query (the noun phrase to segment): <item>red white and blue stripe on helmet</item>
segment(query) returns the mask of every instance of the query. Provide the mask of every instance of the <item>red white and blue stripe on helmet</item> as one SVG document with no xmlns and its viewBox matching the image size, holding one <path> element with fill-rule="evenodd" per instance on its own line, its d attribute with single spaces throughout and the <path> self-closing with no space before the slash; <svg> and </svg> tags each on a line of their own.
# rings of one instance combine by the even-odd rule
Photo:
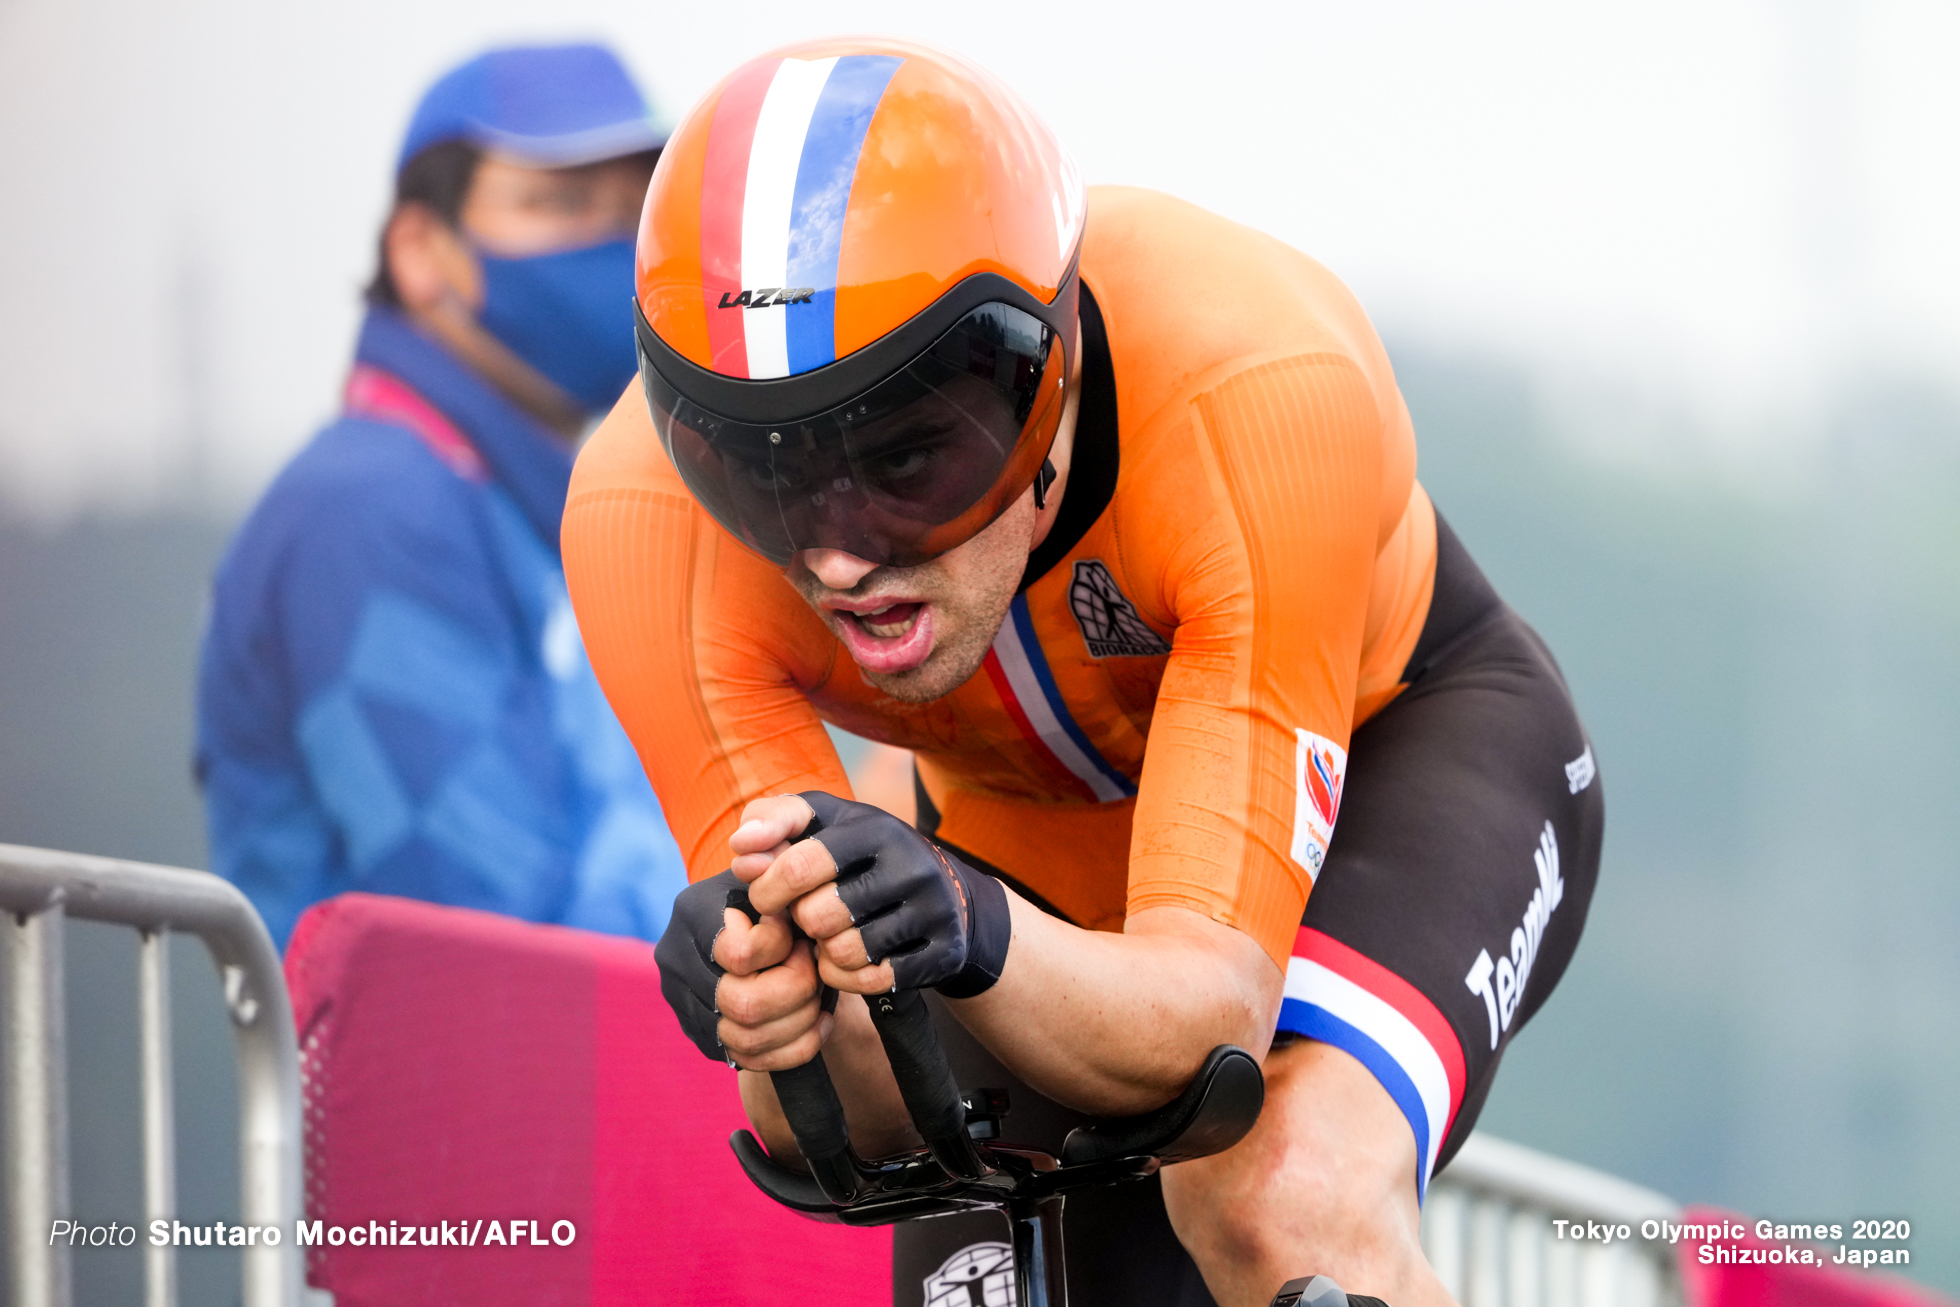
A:
<svg viewBox="0 0 1960 1307">
<path fill-rule="evenodd" d="M 1406 980 L 1322 932 L 1303 926 L 1299 930 L 1287 969 L 1279 1028 L 1336 1046 L 1362 1062 L 1388 1092 L 1408 1120 L 1417 1142 L 1418 1195 L 1424 1195 L 1439 1152 L 1464 1097 L 1466 1070 L 1460 1040 L 1436 1006 Z"/>
<path fill-rule="evenodd" d="M 834 320 L 838 262 L 852 181 L 872 116 L 903 58 L 885 55 L 848 55 L 809 60 L 783 58 L 750 63 L 728 83 L 717 105 L 706 148 L 701 206 L 701 250 L 712 368 L 725 375 L 761 379 L 796 375 L 835 361 Z M 813 292 L 792 311 L 782 301 L 784 290 Z M 748 307 L 760 290 L 772 293 L 767 307 Z"/>
<path fill-rule="evenodd" d="M 1025 595 L 1016 596 L 982 666 L 1022 736 L 1079 780 L 1099 802 L 1114 802 L 1136 795 L 1135 784 L 1101 755 L 1074 719 L 1060 693 L 1036 635 Z"/>
</svg>

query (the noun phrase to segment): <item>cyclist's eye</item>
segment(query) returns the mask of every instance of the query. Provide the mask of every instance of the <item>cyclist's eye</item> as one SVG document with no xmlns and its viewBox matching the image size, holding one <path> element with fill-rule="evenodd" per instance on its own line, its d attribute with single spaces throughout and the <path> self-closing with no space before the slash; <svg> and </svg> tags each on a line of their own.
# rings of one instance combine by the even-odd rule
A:
<svg viewBox="0 0 1960 1307">
<path fill-rule="evenodd" d="M 877 481 L 887 484 L 894 484 L 914 478 L 924 472 L 934 458 L 931 450 L 915 446 L 882 454 L 873 461 L 869 469 Z"/>
<path fill-rule="evenodd" d="M 783 493 L 793 490 L 804 479 L 770 461 L 743 461 L 741 470 L 748 484 L 755 490 L 771 493 Z"/>
</svg>

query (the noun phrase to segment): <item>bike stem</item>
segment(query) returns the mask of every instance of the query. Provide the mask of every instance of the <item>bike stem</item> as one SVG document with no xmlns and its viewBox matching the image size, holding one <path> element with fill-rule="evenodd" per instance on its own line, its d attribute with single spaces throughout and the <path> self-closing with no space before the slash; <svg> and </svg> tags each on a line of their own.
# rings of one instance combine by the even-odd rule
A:
<svg viewBox="0 0 1960 1307">
<path fill-rule="evenodd" d="M 1010 1225 L 1018 1307 L 1068 1307 L 1062 1223 L 1064 1196 L 1056 1195 L 1040 1199 L 1012 1198 L 1005 1206 Z"/>
<path fill-rule="evenodd" d="M 984 1089 L 963 1100 L 937 1038 L 925 1000 L 916 990 L 868 996 L 870 1012 L 902 1098 L 925 1147 L 867 1164 L 852 1148 L 844 1111 L 820 1054 L 802 1066 L 770 1073 L 782 1110 L 810 1172 L 807 1178 L 775 1163 L 748 1131 L 737 1131 L 730 1141 L 749 1177 L 774 1198 L 802 1212 L 855 1225 L 874 1225 L 990 1208 L 1003 1210 L 1010 1227 L 1019 1307 L 1068 1307 L 1062 1223 L 1064 1189 L 1143 1179 L 1165 1163 L 1214 1154 L 1237 1143 L 1255 1124 L 1263 1098 L 1263 1078 L 1254 1058 L 1230 1044 L 1214 1048 L 1182 1095 L 1150 1114 L 1075 1128 L 1064 1141 L 1059 1156 L 996 1142 L 980 1146 L 973 1134 L 996 1140 L 1005 1097 Z"/>
</svg>

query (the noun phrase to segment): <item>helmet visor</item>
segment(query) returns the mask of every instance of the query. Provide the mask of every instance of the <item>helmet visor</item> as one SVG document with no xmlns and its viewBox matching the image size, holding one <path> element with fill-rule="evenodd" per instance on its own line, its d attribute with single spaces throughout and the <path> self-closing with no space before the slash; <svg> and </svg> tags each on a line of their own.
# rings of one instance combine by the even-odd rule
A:
<svg viewBox="0 0 1960 1307">
<path fill-rule="evenodd" d="M 835 548 L 880 565 L 911 566 L 946 552 L 984 529 L 1027 489 L 1048 453 L 1060 420 L 1066 371 L 1054 330 L 1028 313 L 998 301 L 974 308 L 907 365 L 846 403 L 814 415 L 764 425 L 742 422 L 709 411 L 676 393 L 643 352 L 641 370 L 650 410 L 672 462 L 701 505 L 737 538 L 778 564 L 806 548 Z"/>
</svg>

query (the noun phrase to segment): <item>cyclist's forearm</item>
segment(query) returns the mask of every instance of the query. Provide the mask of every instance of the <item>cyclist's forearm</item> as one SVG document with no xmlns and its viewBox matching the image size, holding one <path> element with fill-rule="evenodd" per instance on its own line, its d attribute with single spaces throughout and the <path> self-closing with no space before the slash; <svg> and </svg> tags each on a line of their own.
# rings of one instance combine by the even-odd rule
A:
<svg viewBox="0 0 1960 1307">
<path fill-rule="evenodd" d="M 1127 1115 L 1160 1106 L 1183 1089 L 1213 1046 L 1234 1042 L 1263 1057 L 1277 1018 L 1284 978 L 1253 938 L 1184 908 L 1156 908 L 1132 915 L 1123 934 L 1078 929 L 1013 896 L 1014 937 L 1000 981 L 978 997 L 950 1004 L 962 1021 L 992 1052 L 1037 1090 L 1071 1106 L 1100 1115 Z"/>
</svg>

